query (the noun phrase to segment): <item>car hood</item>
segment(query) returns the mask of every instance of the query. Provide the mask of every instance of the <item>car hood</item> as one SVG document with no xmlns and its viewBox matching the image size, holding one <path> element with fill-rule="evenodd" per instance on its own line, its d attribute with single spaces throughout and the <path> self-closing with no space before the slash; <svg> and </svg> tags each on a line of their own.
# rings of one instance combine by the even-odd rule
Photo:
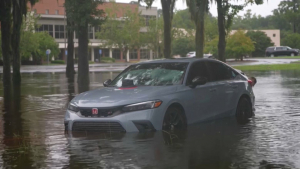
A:
<svg viewBox="0 0 300 169">
<path fill-rule="evenodd" d="M 122 89 L 114 87 L 104 87 L 106 88 L 97 89 L 82 93 L 76 96 L 71 102 L 79 107 L 109 107 L 120 106 L 135 103 L 152 100 L 160 99 L 164 96 L 172 93 L 176 91 L 177 87 L 178 86 L 138 86 L 140 87 L 126 89 Z"/>
</svg>

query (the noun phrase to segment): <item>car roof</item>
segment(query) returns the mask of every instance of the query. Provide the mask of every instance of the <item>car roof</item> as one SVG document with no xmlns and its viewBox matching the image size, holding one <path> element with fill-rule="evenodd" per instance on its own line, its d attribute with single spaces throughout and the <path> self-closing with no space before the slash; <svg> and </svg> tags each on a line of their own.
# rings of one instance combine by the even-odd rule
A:
<svg viewBox="0 0 300 169">
<path fill-rule="evenodd" d="M 145 61 L 137 63 L 135 64 L 142 64 L 157 63 L 176 63 L 174 62 L 179 63 L 192 63 L 198 61 L 212 61 L 215 59 L 201 58 L 178 58 L 174 59 L 161 59 L 153 60 Z"/>
</svg>

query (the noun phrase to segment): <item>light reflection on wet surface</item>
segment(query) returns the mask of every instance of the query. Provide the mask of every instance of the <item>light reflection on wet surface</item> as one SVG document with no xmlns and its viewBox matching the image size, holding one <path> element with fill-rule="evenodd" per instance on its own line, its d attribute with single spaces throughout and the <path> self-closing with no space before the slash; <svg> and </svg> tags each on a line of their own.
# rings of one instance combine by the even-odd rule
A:
<svg viewBox="0 0 300 169">
<path fill-rule="evenodd" d="M 10 103 L 4 106 L 3 97 L 0 98 L 0 166 L 7 168 L 129 168 L 277 168 L 300 168 L 300 124 L 300 71 L 270 71 L 268 72 L 245 72 L 250 76 L 257 76 L 258 82 L 254 89 L 256 96 L 256 116 L 251 122 L 245 125 L 239 125 L 231 118 L 218 120 L 190 126 L 187 132 L 169 134 L 164 132 L 144 133 L 109 134 L 89 133 L 70 133 L 65 136 L 63 122 L 65 105 L 73 98 L 78 91 L 76 80 L 68 81 L 62 73 L 48 73 L 22 74 L 23 80 L 19 93 L 15 87 Z M 104 80 L 115 77 L 117 73 L 90 73 L 91 82 L 90 89 L 101 87 Z M 4 96 L 1 82 L 0 87 L 0 96 Z"/>
</svg>

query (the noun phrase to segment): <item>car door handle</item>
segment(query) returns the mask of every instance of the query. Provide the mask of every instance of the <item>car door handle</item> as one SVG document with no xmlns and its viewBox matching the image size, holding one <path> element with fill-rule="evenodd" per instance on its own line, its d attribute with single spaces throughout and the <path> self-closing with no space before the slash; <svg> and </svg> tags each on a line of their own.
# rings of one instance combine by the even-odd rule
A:
<svg viewBox="0 0 300 169">
<path fill-rule="evenodd" d="M 210 92 L 216 92 L 216 88 L 212 88 L 214 89 L 209 89 Z"/>
</svg>

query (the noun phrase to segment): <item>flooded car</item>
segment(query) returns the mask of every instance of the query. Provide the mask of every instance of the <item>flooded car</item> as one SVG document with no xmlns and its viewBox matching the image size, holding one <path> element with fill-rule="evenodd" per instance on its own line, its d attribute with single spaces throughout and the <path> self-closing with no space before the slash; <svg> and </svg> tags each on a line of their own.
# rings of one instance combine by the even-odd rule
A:
<svg viewBox="0 0 300 169">
<path fill-rule="evenodd" d="M 104 88 L 97 89 L 82 93 L 75 97 L 69 104 L 65 116 L 64 122 L 66 130 L 79 131 L 127 132 L 137 132 L 161 130 L 167 130 L 184 129 L 190 124 L 212 119 L 228 116 L 235 116 L 239 122 L 244 122 L 253 116 L 255 97 L 252 88 L 252 82 L 244 75 L 222 62 L 210 59 L 193 59 L 182 59 L 160 60 L 153 61 L 135 64 L 128 67 L 113 80 L 108 80 L 104 82 Z"/>
</svg>

